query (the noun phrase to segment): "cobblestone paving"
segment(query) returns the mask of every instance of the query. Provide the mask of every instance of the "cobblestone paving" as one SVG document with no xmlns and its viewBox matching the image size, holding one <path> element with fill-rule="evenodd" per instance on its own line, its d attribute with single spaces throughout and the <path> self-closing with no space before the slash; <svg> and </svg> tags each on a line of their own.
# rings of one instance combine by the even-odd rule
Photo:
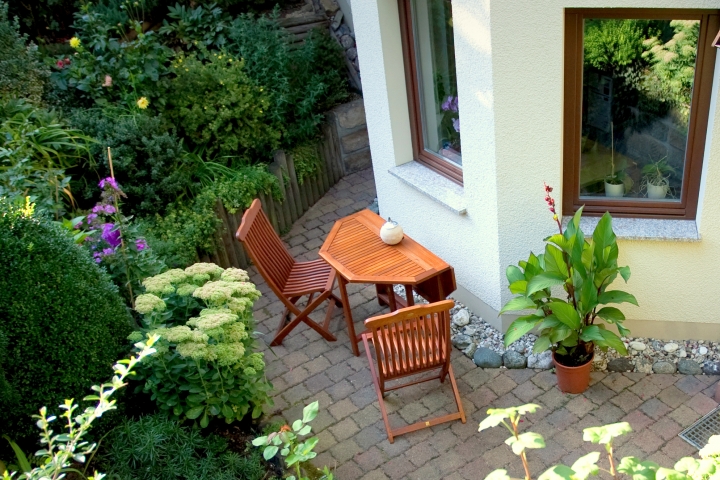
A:
<svg viewBox="0 0 720 480">
<path fill-rule="evenodd" d="M 330 343 L 302 324 L 287 337 L 281 347 L 266 348 L 267 373 L 274 386 L 274 406 L 268 414 L 289 421 L 300 418 L 304 404 L 319 400 L 320 412 L 312 424 L 319 437 L 317 466 L 327 465 L 336 469 L 335 477 L 340 480 L 367 479 L 482 479 L 495 468 L 506 468 L 512 477 L 523 478 L 520 462 L 504 442 L 509 433 L 500 427 L 478 433 L 478 426 L 488 408 L 513 406 L 531 402 L 541 405 L 542 409 L 522 424 L 522 430 L 543 434 L 547 448 L 529 452 L 529 462 L 534 475 L 559 462 L 570 464 L 584 454 L 598 448 L 582 441 L 582 428 L 627 420 L 635 431 L 617 441 L 617 457 L 633 455 L 669 467 L 679 458 L 696 453 L 695 449 L 677 436 L 680 431 L 717 406 L 713 398 L 718 377 L 625 373 L 593 373 L 590 387 L 583 395 L 566 395 L 558 390 L 554 375 L 549 371 L 493 369 L 480 369 L 455 349 L 453 364 L 468 423 L 447 423 L 395 438 L 394 445 L 388 442 L 362 346 L 360 358 L 353 356 L 340 309 L 336 309 L 331 328 L 338 340 Z M 345 177 L 299 220 L 283 238 L 293 255 L 300 260 L 316 259 L 319 248 L 335 220 L 365 208 L 376 195 L 371 169 Z M 389 393 L 386 400 L 391 423 L 396 426 L 451 412 L 454 406 L 450 387 L 435 381 Z M 264 295 L 255 305 L 257 329 L 266 334 L 265 342 L 269 342 L 277 326 L 283 307 L 255 269 L 250 268 L 251 277 Z M 373 286 L 349 285 L 349 291 L 356 331 L 361 331 L 363 320 L 386 310 L 377 303 Z M 312 317 L 322 321 L 324 307 Z"/>
</svg>

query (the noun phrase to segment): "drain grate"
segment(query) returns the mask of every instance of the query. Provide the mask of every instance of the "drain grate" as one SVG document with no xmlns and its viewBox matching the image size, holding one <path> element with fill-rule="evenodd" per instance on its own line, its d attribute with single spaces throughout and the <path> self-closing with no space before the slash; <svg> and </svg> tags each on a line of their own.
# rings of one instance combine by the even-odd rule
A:
<svg viewBox="0 0 720 480">
<path fill-rule="evenodd" d="M 679 436 L 692 445 L 701 450 L 707 443 L 710 437 L 714 435 L 720 435 L 720 406 L 719 406 L 679 434 Z"/>
</svg>

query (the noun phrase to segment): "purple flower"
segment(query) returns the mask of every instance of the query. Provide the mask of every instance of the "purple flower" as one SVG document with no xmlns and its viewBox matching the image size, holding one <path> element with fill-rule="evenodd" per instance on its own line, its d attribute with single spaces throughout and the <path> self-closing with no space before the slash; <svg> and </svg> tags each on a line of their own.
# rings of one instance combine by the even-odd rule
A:
<svg viewBox="0 0 720 480">
<path fill-rule="evenodd" d="M 87 218 L 88 223 L 89 223 L 96 219 L 98 215 L 96 213 L 92 213 L 88 215 Z"/>
<path fill-rule="evenodd" d="M 115 207 L 111 205 L 105 205 L 104 208 L 104 212 L 109 215 L 114 214 L 116 211 Z"/>
<path fill-rule="evenodd" d="M 142 238 L 139 238 L 135 240 L 136 247 L 138 251 L 142 251 L 148 247 L 146 240 Z"/>
<path fill-rule="evenodd" d="M 115 228 L 115 224 L 111 223 L 104 223 L 103 226 L 103 231 L 100 237 L 107 242 L 111 247 L 116 248 L 121 244 L 120 231 Z"/>
<path fill-rule="evenodd" d="M 118 184 L 117 183 L 115 179 L 111 177 L 109 177 L 102 179 L 99 183 L 99 188 L 104 189 L 106 185 L 107 185 L 114 189 L 115 190 L 119 190 Z"/>
<path fill-rule="evenodd" d="M 102 250 L 102 255 L 105 256 L 113 255 L 115 252 L 115 250 L 111 248 L 106 248 Z"/>
<path fill-rule="evenodd" d="M 96 252 L 93 254 L 93 258 L 94 258 L 96 263 L 101 263 L 102 259 L 102 255 L 100 253 Z"/>
<path fill-rule="evenodd" d="M 459 133 L 460 132 L 460 128 L 459 119 L 454 119 L 456 118 L 452 119 L 453 129 L 454 127 L 455 131 Z"/>
<path fill-rule="evenodd" d="M 458 112 L 458 98 L 455 96 L 448 96 L 443 102 L 441 106 L 442 111 L 447 111 Z"/>
</svg>

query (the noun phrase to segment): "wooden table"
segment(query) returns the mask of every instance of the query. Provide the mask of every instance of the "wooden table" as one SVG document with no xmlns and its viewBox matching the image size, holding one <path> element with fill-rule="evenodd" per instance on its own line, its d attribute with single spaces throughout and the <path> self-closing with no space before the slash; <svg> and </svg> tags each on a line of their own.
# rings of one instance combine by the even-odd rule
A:
<svg viewBox="0 0 720 480">
<path fill-rule="evenodd" d="M 378 301 L 389 306 L 393 310 L 413 304 L 413 290 L 430 302 L 443 300 L 456 289 L 454 271 L 452 267 L 434 254 L 406 235 L 398 245 L 387 245 L 380 239 L 379 230 L 386 220 L 367 209 L 337 221 L 329 233 L 319 252 L 320 256 L 337 271 L 340 291 L 344 307 L 344 311 L 354 354 L 359 355 L 357 343 L 361 340 L 361 336 L 355 334 L 354 326 L 346 287 L 347 283 L 362 283 L 375 284 L 378 294 Z M 406 298 L 402 298 L 394 292 L 393 288 L 396 284 L 405 286 Z"/>
</svg>

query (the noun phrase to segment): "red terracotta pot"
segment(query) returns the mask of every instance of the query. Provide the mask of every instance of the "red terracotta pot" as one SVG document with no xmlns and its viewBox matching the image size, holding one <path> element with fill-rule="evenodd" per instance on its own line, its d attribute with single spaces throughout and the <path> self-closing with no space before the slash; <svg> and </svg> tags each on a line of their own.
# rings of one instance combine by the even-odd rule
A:
<svg viewBox="0 0 720 480">
<path fill-rule="evenodd" d="M 553 361 L 554 361 L 558 385 L 562 392 L 576 394 L 582 393 L 588 388 L 590 377 L 590 373 L 594 356 L 589 359 L 589 361 L 582 365 L 574 367 L 563 366 L 557 359 L 553 351 Z"/>
</svg>

